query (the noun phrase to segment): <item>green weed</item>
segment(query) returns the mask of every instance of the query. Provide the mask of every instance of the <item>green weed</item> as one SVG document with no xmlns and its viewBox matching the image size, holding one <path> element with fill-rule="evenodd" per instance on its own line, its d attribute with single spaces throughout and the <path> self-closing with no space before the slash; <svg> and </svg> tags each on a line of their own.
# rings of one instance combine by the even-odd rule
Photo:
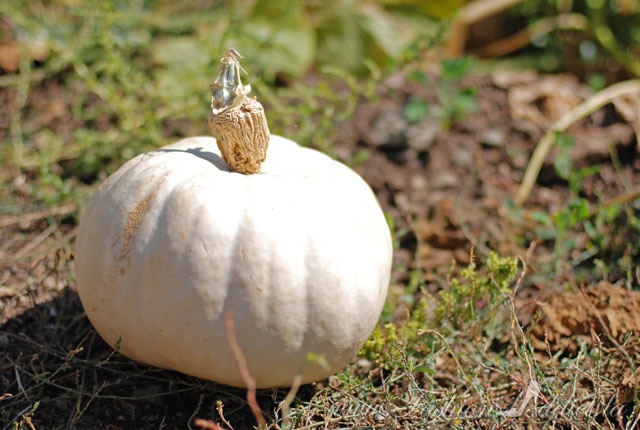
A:
<svg viewBox="0 0 640 430">
<path fill-rule="evenodd" d="M 298 42 L 313 38 L 300 35 L 317 30 L 300 17 L 308 13 L 301 2 L 288 2 L 295 7 L 271 6 L 269 1 L 250 5 L 231 4 L 219 7 L 194 6 L 184 10 L 167 4 L 151 7 L 146 3 L 79 2 L 76 8 L 60 3 L 46 5 L 20 1 L 0 4 L 0 15 L 8 18 L 18 42 L 28 48 L 36 42 L 45 47 L 49 58 L 35 65 L 25 56 L 18 73 L 3 76 L 0 85 L 15 95 L 15 102 L 7 105 L 9 122 L 0 155 L 3 195 L 11 195 L 10 183 L 22 174 L 40 185 L 27 190 L 31 199 L 46 205 L 64 204 L 70 200 L 81 202 L 75 191 L 111 173 L 134 155 L 172 142 L 182 137 L 208 134 L 206 122 L 210 100 L 208 86 L 217 71 L 219 59 L 229 46 L 234 46 L 252 60 L 247 67 L 254 93 L 265 104 L 272 132 L 331 153 L 342 122 L 351 119 L 358 97 L 374 95 L 375 79 L 357 81 L 353 72 L 337 67 L 323 66 L 319 85 L 306 85 L 294 80 L 284 88 L 273 85 L 278 75 L 297 77 L 308 70 L 315 56 L 300 51 Z M 380 73 L 376 62 L 370 58 L 363 62 L 372 74 Z M 276 21 L 289 28 L 273 27 Z M 293 40 L 298 48 L 289 46 Z M 277 32 L 277 39 L 269 37 Z"/>
<path fill-rule="evenodd" d="M 472 71 L 473 62 L 468 56 L 456 59 L 443 59 L 440 63 L 440 71 L 437 82 L 432 82 L 424 72 L 417 70 L 410 75 L 410 79 L 434 91 L 436 95 L 437 103 L 432 103 L 423 99 L 410 100 L 406 105 L 404 111 L 404 115 L 409 124 L 418 122 L 428 115 L 434 116 L 438 121 L 442 129 L 447 129 L 453 124 L 462 120 L 467 114 L 476 111 L 475 92 L 473 87 L 461 86 L 460 81 Z"/>
<path fill-rule="evenodd" d="M 553 214 L 535 211 L 530 214 L 533 220 L 539 224 L 535 231 L 537 237 L 546 241 L 552 241 L 554 254 L 556 258 L 552 272 L 557 276 L 571 270 L 581 280 L 594 279 L 627 278 L 631 286 L 633 279 L 629 274 L 631 261 L 638 256 L 636 247 L 632 245 L 640 239 L 640 211 L 638 193 L 632 190 L 625 182 L 620 161 L 615 150 L 611 148 L 611 159 L 615 168 L 619 174 L 619 180 L 628 191 L 615 198 L 605 195 L 587 196 L 583 187 L 586 180 L 597 180 L 601 167 L 596 165 L 575 168 L 569 151 L 575 143 L 574 139 L 563 133 L 556 133 L 556 144 L 558 151 L 553 164 L 557 176 L 568 184 L 568 194 L 566 204 Z M 620 269 L 612 271 L 612 266 Z"/>
<path fill-rule="evenodd" d="M 476 331 L 494 332 L 489 338 L 493 340 L 505 334 L 505 329 L 509 327 L 508 318 L 508 299 L 512 293 L 513 284 L 522 268 L 518 258 L 502 257 L 493 252 L 488 255 L 483 266 L 479 267 L 473 255 L 468 266 L 457 271 L 453 268 L 446 287 L 439 292 L 437 297 L 419 291 L 415 292 L 421 297 L 407 311 L 403 319 L 394 323 L 387 323 L 377 329 L 363 347 L 360 355 L 371 360 L 384 356 L 388 364 L 399 358 L 398 351 L 403 350 L 409 355 L 421 356 L 430 349 L 428 342 L 433 342 L 433 336 L 425 336 L 430 339 L 425 343 L 425 337 L 420 334 L 430 330 L 438 336 L 454 336 L 463 332 L 471 336 Z"/>
<path fill-rule="evenodd" d="M 511 291 L 511 283 L 515 280 L 519 270 L 519 259 L 499 256 L 494 252 L 490 252 L 486 262 L 487 275 L 479 275 L 476 261 L 473 255 L 469 264 L 466 268 L 460 270 L 458 276 L 450 278 L 448 288 L 439 291 L 440 301 L 436 309 L 436 322 L 440 325 L 446 322 L 450 323 L 455 330 L 462 330 L 472 322 L 477 324 L 478 306 L 485 306 L 492 312 L 497 305 L 502 303 Z"/>
<path fill-rule="evenodd" d="M 640 35 L 633 23 L 637 22 L 640 12 L 636 3 L 623 1 L 587 1 L 581 2 L 549 0 L 539 2 L 523 1 L 511 11 L 512 16 L 529 21 L 529 31 L 537 36 L 533 42 L 535 48 L 528 51 L 536 53 L 538 65 L 542 65 L 542 53 L 552 53 L 555 60 L 555 64 L 566 69 L 572 69 L 572 63 L 579 62 L 582 69 L 578 72 L 597 86 L 601 86 L 603 81 L 609 81 L 615 69 L 621 68 L 636 76 L 640 76 L 640 61 L 632 54 L 640 44 Z M 617 66 L 611 66 L 613 61 Z"/>
</svg>

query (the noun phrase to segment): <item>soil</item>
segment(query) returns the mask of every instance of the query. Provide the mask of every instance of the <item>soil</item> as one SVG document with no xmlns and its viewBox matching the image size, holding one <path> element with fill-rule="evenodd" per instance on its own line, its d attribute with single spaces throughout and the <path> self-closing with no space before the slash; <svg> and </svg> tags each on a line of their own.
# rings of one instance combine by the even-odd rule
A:
<svg viewBox="0 0 640 430">
<path fill-rule="evenodd" d="M 537 262 L 553 254 L 536 236 L 526 230 L 533 225 L 527 215 L 534 210 L 553 215 L 569 202 L 570 194 L 567 182 L 558 177 L 553 168 L 554 150 L 543 167 L 537 184 L 520 215 L 509 207 L 519 186 L 531 154 L 544 133 L 559 119 L 590 95 L 591 91 L 568 75 L 540 76 L 533 72 L 487 77 L 470 77 L 460 84 L 477 90 L 477 111 L 466 115 L 464 120 L 434 134 L 424 131 L 425 123 L 402 124 L 399 134 L 381 123 L 391 117 L 402 118 L 405 105 L 409 100 L 432 97 L 427 88 L 416 86 L 403 75 L 393 76 L 381 85 L 380 93 L 385 102 L 361 105 L 355 117 L 356 141 L 372 148 L 369 160 L 357 169 L 376 192 L 384 209 L 394 217 L 408 233 L 402 240 L 405 246 L 398 252 L 397 261 L 422 269 L 429 279 L 446 275 L 452 261 L 467 262 L 471 246 L 482 252 L 491 249 L 506 255 L 526 255 L 533 271 Z M 574 169 L 596 164 L 600 173 L 581 181 L 584 197 L 596 203 L 598 197 L 617 196 L 638 185 L 640 162 L 635 145 L 634 129 L 611 106 L 574 125 L 569 131 L 577 143 L 569 150 Z M 611 162 L 611 150 L 617 151 L 622 166 L 615 167 Z"/>
<path fill-rule="evenodd" d="M 343 137 L 334 151 L 345 160 L 366 151 L 366 160 L 354 167 L 374 189 L 385 212 L 393 217 L 398 241 L 391 290 L 401 290 L 417 270 L 424 278 L 423 290 L 434 293 L 445 285 L 452 263 L 467 265 L 472 251 L 483 256 L 490 250 L 521 258 L 527 265 L 527 280 L 516 297 L 521 324 L 532 328 L 532 345 L 542 353 L 574 353 L 583 342 L 610 347 L 623 345 L 630 332 L 640 332 L 640 294 L 638 290 L 638 247 L 625 246 L 637 237 L 620 226 L 597 226 L 613 236 L 604 261 L 583 256 L 590 237 L 580 228 L 571 233 L 577 251 L 570 251 L 564 260 L 559 259 L 557 243 L 541 234 L 537 214 L 555 215 L 577 197 L 567 181 L 555 173 L 554 160 L 563 155 L 560 149 L 554 149 L 543 167 L 533 191 L 522 208 L 512 204 L 535 145 L 556 121 L 592 95 L 592 91 L 569 75 L 540 76 L 534 72 L 465 77 L 456 89 L 473 88 L 476 109 L 455 119 L 426 116 L 411 123 L 405 119 L 405 109 L 412 100 L 424 100 L 442 113 L 448 106 L 438 90 L 438 77 L 430 70 L 424 70 L 433 85 L 418 84 L 410 78 L 412 70 L 406 70 L 380 82 L 376 100 L 361 100 L 352 123 L 343 124 Z M 91 331 L 74 291 L 72 239 L 76 230 L 75 220 L 67 216 L 78 208 L 72 205 L 19 214 L 0 214 L 0 348 L 8 352 L 0 361 L 0 399 L 7 394 L 2 387 L 13 386 L 18 369 L 14 364 L 22 354 L 88 359 L 107 356 L 109 348 Z M 576 142 L 568 151 L 574 169 L 596 165 L 598 172 L 581 180 L 578 195 L 596 207 L 604 202 L 636 198 L 630 209 L 638 216 L 637 193 L 640 186 L 640 162 L 636 134 L 640 119 L 630 107 L 634 101 L 618 100 L 573 125 L 567 132 Z M 161 389 L 161 383 L 134 388 L 136 395 L 149 395 L 150 400 L 136 407 L 114 397 L 112 422 L 136 422 L 139 428 L 148 428 L 140 416 L 160 406 L 154 390 Z M 80 396 L 77 405 L 59 401 L 50 416 L 70 416 L 71 407 L 88 407 L 92 399 Z M 116 376 L 98 368 L 77 385 L 91 391 L 91 385 Z M 617 374 L 621 389 L 637 386 L 622 357 Z M 54 98 L 61 90 L 51 83 L 35 89 L 34 100 Z M 16 95 L 0 88 L 0 100 L 9 100 Z M 637 342 L 624 351 L 632 357 L 639 353 Z M 609 267 L 605 278 L 597 269 L 603 264 Z M 140 368 L 141 374 L 155 376 L 154 370 Z M 51 129 L 61 126 L 51 117 Z M 81 378 L 77 375 L 60 373 L 66 378 Z M 6 108 L 0 107 L 0 117 L 6 117 Z M 194 387 L 186 379 L 180 387 Z"/>
</svg>

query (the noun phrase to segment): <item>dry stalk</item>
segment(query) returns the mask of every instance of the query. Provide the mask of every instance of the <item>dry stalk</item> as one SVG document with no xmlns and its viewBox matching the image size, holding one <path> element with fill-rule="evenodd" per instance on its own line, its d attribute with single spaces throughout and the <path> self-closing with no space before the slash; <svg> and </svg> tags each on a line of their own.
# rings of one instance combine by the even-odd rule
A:
<svg viewBox="0 0 640 430">
<path fill-rule="evenodd" d="M 587 17 L 581 14 L 575 13 L 568 13 L 555 16 L 543 18 L 524 29 L 512 35 L 488 44 L 482 46 L 472 51 L 472 54 L 482 57 L 491 57 L 495 58 L 504 56 L 514 52 L 530 44 L 535 40 L 541 38 L 555 30 L 587 30 L 589 25 Z"/>
<path fill-rule="evenodd" d="M 229 429 L 234 430 L 230 423 L 227 420 L 224 415 L 223 411 L 224 405 L 222 401 L 218 400 L 216 409 L 223 423 L 229 427 Z"/>
<path fill-rule="evenodd" d="M 281 405 L 283 424 L 283 429 L 288 429 L 290 425 L 290 420 L 289 415 L 290 407 L 298 391 L 302 381 L 302 374 L 297 374 L 294 379 L 290 388 L 290 389 L 285 398 L 282 402 Z"/>
<path fill-rule="evenodd" d="M 515 5 L 523 2 L 523 0 L 476 0 L 467 4 L 462 8 L 450 27 L 448 32 L 449 36 L 445 43 L 444 50 L 446 56 L 451 57 L 456 57 L 462 55 L 468 37 L 469 27 L 474 23 L 481 21 L 486 18 L 508 9 Z"/>
<path fill-rule="evenodd" d="M 256 395 L 256 384 L 255 379 L 251 376 L 246 359 L 238 342 L 235 333 L 235 326 L 233 318 L 233 312 L 229 309 L 225 315 L 225 328 L 226 330 L 228 343 L 233 353 L 239 368 L 241 376 L 247 388 L 247 401 L 252 412 L 260 428 L 266 428 L 266 421 L 262 412 L 257 402 Z"/>
<path fill-rule="evenodd" d="M 583 102 L 565 115 L 552 125 L 537 145 L 526 169 L 522 182 L 517 191 L 514 201 L 517 206 L 524 204 L 529 197 L 536 181 L 545 159 L 555 142 L 557 133 L 565 131 L 573 124 L 601 108 L 612 101 L 616 98 L 635 93 L 640 93 L 640 80 L 636 79 L 621 82 L 614 84 L 595 94 Z"/>
<path fill-rule="evenodd" d="M 53 216 L 64 215 L 71 213 L 77 210 L 77 204 L 69 204 L 46 209 L 41 211 L 18 215 L 9 215 L 0 217 L 0 227 L 5 227 L 17 224 L 22 224 L 20 225 L 28 224 L 34 221 Z"/>
<path fill-rule="evenodd" d="M 217 77 L 211 87 L 212 94 L 211 113 L 208 119 L 209 129 L 216 141 L 224 160 L 233 171 L 244 174 L 252 174 L 259 173 L 261 165 L 265 161 L 270 135 L 263 106 L 254 98 L 247 97 L 252 86 L 242 84 L 240 76 L 241 67 L 238 60 L 243 57 L 234 49 L 230 49 L 221 60 L 221 66 Z"/>
<path fill-rule="evenodd" d="M 209 430 L 223 430 L 225 429 L 218 424 L 212 421 L 199 418 L 194 421 L 194 424 L 204 429 Z"/>
</svg>

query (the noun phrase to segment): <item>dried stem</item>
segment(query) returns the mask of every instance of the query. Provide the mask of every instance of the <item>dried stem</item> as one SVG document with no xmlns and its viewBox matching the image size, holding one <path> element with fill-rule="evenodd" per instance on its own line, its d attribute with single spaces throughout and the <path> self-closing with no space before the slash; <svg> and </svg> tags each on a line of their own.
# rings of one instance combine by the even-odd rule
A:
<svg viewBox="0 0 640 430">
<path fill-rule="evenodd" d="M 250 85 L 243 85 L 240 78 L 241 67 L 238 60 L 241 56 L 235 50 L 230 49 L 221 60 L 221 66 L 217 77 L 211 86 L 212 98 L 211 108 L 212 112 L 208 120 L 210 132 L 216 138 L 218 146 L 225 161 L 233 171 L 245 174 L 253 174 L 260 172 L 260 167 L 266 156 L 270 135 L 263 106 L 254 98 L 248 98 L 251 89 Z"/>
<path fill-rule="evenodd" d="M 616 98 L 629 94 L 640 92 L 640 80 L 629 80 L 614 84 L 595 94 L 559 119 L 556 123 L 554 123 L 538 143 L 525 172 L 522 182 L 519 187 L 514 200 L 516 205 L 520 206 L 526 202 L 532 190 L 545 159 L 555 142 L 556 134 L 564 131 L 577 121 L 584 118 L 609 103 Z"/>
<path fill-rule="evenodd" d="M 225 429 L 218 424 L 209 420 L 201 419 L 202 418 L 197 418 L 194 422 L 194 424 L 204 429 L 211 430 L 223 430 Z"/>
<path fill-rule="evenodd" d="M 281 404 L 282 415 L 283 423 L 283 429 L 287 430 L 286 429 L 290 428 L 290 419 L 289 415 L 290 407 L 301 385 L 302 379 L 302 374 L 297 374 L 294 378 L 292 385 L 288 393 L 285 398 Z"/>
<path fill-rule="evenodd" d="M 482 57 L 491 57 L 495 58 L 504 56 L 512 53 L 528 45 L 533 41 L 542 37 L 556 30 L 580 30 L 587 31 L 589 24 L 588 19 L 584 15 L 576 13 L 567 13 L 554 16 L 543 18 L 533 23 L 526 28 L 510 36 L 482 46 L 472 52 L 472 54 Z"/>
<path fill-rule="evenodd" d="M 451 57 L 456 57 L 462 55 L 469 31 L 469 27 L 474 23 L 478 22 L 500 12 L 508 9 L 513 6 L 523 2 L 523 0 L 478 0 L 469 3 L 462 8 L 448 30 L 448 38 L 445 42 L 444 51 L 446 56 Z"/>
<path fill-rule="evenodd" d="M 239 344 L 235 335 L 235 326 L 233 318 L 233 312 L 229 309 L 225 315 L 225 328 L 226 330 L 228 343 L 233 353 L 239 368 L 241 376 L 247 388 L 247 400 L 251 410 L 260 428 L 266 428 L 266 421 L 256 399 L 256 384 L 255 380 L 251 375 L 249 371 L 246 359 Z"/>
<path fill-rule="evenodd" d="M 38 220 L 49 217 L 69 214 L 70 213 L 76 211 L 78 208 L 76 204 L 68 204 L 45 209 L 41 211 L 17 215 L 6 215 L 0 216 L 0 227 L 8 227 L 17 224 L 21 224 L 25 225 Z"/>
</svg>

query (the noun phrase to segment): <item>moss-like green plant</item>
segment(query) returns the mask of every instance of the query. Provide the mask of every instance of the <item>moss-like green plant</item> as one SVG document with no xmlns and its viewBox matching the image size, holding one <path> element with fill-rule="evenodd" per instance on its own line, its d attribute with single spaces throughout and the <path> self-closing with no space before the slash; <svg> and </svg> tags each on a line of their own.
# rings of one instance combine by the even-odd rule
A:
<svg viewBox="0 0 640 430">
<path fill-rule="evenodd" d="M 360 356 L 370 360 L 383 360 L 387 367 L 401 365 L 396 361 L 410 356 L 420 357 L 432 351 L 435 332 L 444 337 L 454 336 L 458 333 L 484 331 L 487 336 L 495 338 L 509 331 L 508 316 L 510 312 L 506 303 L 512 291 L 513 284 L 521 270 L 519 259 L 514 257 L 503 257 L 494 252 L 490 252 L 483 265 L 478 266 L 475 255 L 471 253 L 471 262 L 454 274 L 454 267 L 446 287 L 440 290 L 437 297 L 425 294 L 409 309 L 401 320 L 377 328 L 361 349 Z"/>
<path fill-rule="evenodd" d="M 550 277 L 561 275 L 569 271 L 580 280 L 585 281 L 604 279 L 615 272 L 618 277 L 625 277 L 630 267 L 627 260 L 638 256 L 640 252 L 634 244 L 640 237 L 640 219 L 638 215 L 637 204 L 640 193 L 628 184 L 624 172 L 624 168 L 615 149 L 611 147 L 610 151 L 611 163 L 618 175 L 618 182 L 628 190 L 615 197 L 600 195 L 594 196 L 585 191 L 585 180 L 599 181 L 601 165 L 592 165 L 576 168 L 570 150 L 577 144 L 572 137 L 563 132 L 555 132 L 555 144 L 558 150 L 555 156 L 553 165 L 556 175 L 568 185 L 568 196 L 566 202 L 554 213 L 532 210 L 529 214 L 538 225 L 535 230 L 535 237 L 547 241 L 554 252 L 553 266 L 549 267 Z M 519 216 L 514 207 L 514 216 Z"/>
<path fill-rule="evenodd" d="M 469 325 L 477 322 L 479 308 L 491 309 L 502 302 L 510 292 L 510 286 L 517 276 L 519 268 L 518 259 L 513 257 L 502 257 L 491 251 L 486 262 L 486 274 L 482 274 L 477 265 L 475 256 L 471 254 L 471 260 L 466 268 L 461 269 L 459 274 L 450 278 L 448 288 L 439 291 L 440 301 L 435 312 L 437 322 L 441 324 L 446 321 L 450 323 L 454 329 L 460 330 Z"/>
</svg>

